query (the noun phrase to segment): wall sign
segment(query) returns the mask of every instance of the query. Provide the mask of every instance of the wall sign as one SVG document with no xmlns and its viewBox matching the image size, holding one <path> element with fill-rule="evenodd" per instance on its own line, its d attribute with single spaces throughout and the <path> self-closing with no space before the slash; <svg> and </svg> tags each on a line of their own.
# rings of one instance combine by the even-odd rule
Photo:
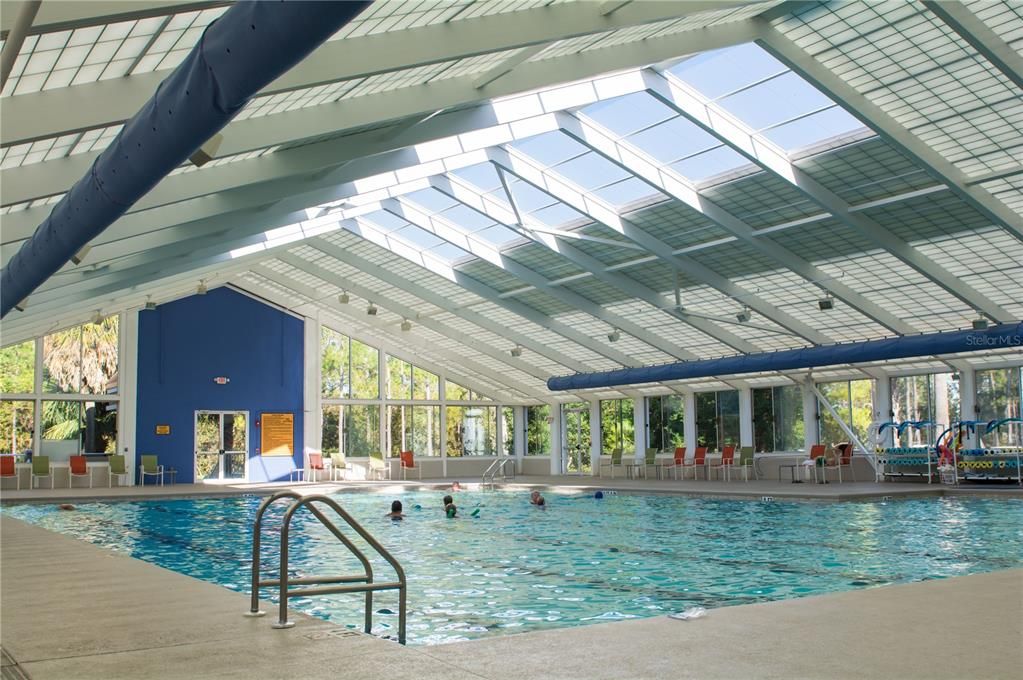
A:
<svg viewBox="0 0 1023 680">
<path fill-rule="evenodd" d="M 218 385 L 223 385 L 227 384 L 231 381 L 228 377 L 218 376 L 213 379 L 213 382 Z"/>
<path fill-rule="evenodd" d="M 155 435 L 169 435 L 171 431 L 170 425 L 163 424 L 159 424 L 155 426 Z"/>
<path fill-rule="evenodd" d="M 292 456 L 294 452 L 294 413 L 262 413 L 261 418 L 261 456 Z"/>
</svg>

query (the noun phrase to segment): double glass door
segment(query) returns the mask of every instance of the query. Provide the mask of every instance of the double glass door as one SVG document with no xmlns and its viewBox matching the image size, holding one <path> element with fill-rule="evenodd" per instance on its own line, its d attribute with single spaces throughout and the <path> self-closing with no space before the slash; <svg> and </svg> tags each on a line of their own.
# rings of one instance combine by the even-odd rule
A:
<svg viewBox="0 0 1023 680">
<path fill-rule="evenodd" d="M 574 405 L 566 405 L 563 412 L 565 427 L 565 449 L 566 455 L 564 472 L 568 474 L 585 474 L 591 472 L 591 462 L 590 449 L 591 445 L 590 422 L 590 410 L 589 405 L 578 406 Z"/>
<path fill-rule="evenodd" d="M 195 481 L 219 481 L 242 480 L 247 478 L 246 468 L 248 456 L 248 413 L 241 411 L 195 411 Z"/>
</svg>

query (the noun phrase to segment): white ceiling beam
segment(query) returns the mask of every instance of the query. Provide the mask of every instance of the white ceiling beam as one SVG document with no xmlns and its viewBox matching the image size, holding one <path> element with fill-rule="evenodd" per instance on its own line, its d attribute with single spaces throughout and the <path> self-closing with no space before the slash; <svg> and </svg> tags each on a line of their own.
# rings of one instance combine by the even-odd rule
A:
<svg viewBox="0 0 1023 680">
<path fill-rule="evenodd" d="M 586 372 L 594 369 L 583 362 L 571 358 L 536 341 L 529 335 L 518 330 L 512 326 L 489 319 L 486 315 L 453 303 L 443 295 L 434 292 L 430 289 L 428 279 L 426 285 L 413 281 L 382 266 L 360 257 L 343 248 L 319 239 L 312 239 L 304 244 L 336 260 L 344 263 L 389 285 L 411 294 L 426 302 L 499 336 L 505 337 L 509 340 L 557 363 L 569 370 L 577 372 Z M 298 257 L 288 254 L 284 254 L 277 257 L 290 264 L 291 258 Z M 502 301 L 490 298 L 488 301 L 503 307 Z"/>
<path fill-rule="evenodd" d="M 790 161 L 783 151 L 697 91 L 679 80 L 647 69 L 644 73 L 649 92 L 660 101 L 763 169 L 785 180 L 840 222 L 860 233 L 955 297 L 998 322 L 1011 320 L 1013 316 L 1003 308 L 945 269 L 939 264 L 865 214 L 853 210 L 849 204 L 819 183 Z"/>
<path fill-rule="evenodd" d="M 669 266 L 694 280 L 709 286 L 736 300 L 740 300 L 766 318 L 813 344 L 828 344 L 833 340 L 728 279 L 688 256 L 671 254 L 671 246 L 647 233 L 629 220 L 620 216 L 615 209 L 558 174 L 522 153 L 502 147 L 491 148 L 488 152 L 493 162 L 518 178 L 564 203 L 595 222 L 603 225 L 642 247 Z"/>
<path fill-rule="evenodd" d="M 660 339 L 642 327 L 588 299 L 577 293 L 553 284 L 540 274 L 515 260 L 497 253 L 488 254 L 476 245 L 477 254 L 488 255 L 487 261 L 560 301 L 610 325 L 652 347 L 682 360 L 691 360 L 699 358 L 696 354 Z M 409 201 L 392 200 L 383 202 L 386 209 L 413 224 L 443 238 L 449 237 L 453 230 L 447 220 L 429 214 Z M 431 179 L 436 189 L 488 217 L 494 218 L 478 206 L 481 198 L 477 193 L 475 202 L 466 195 L 474 192 L 465 183 L 460 184 L 449 175 Z M 634 359 L 625 365 L 640 365 Z"/>
<path fill-rule="evenodd" d="M 358 317 L 334 299 L 321 300 L 313 288 L 264 267 L 256 267 L 249 274 L 287 289 L 304 300 L 303 307 L 324 310 L 345 320 L 344 328 L 335 329 L 385 353 L 438 373 L 443 373 L 465 383 L 468 387 L 488 393 L 494 390 L 490 387 L 485 387 L 464 372 L 470 370 L 508 391 L 515 392 L 538 399 L 546 397 L 546 390 L 537 390 L 501 375 L 459 353 L 439 348 L 413 335 L 403 334 L 401 338 L 393 338 L 391 332 L 378 323 L 372 324 Z M 283 305 L 294 305 L 294 299 L 281 299 L 270 287 L 261 287 L 256 293 Z M 249 281 L 239 284 L 243 288 L 253 286 Z M 408 349 L 419 350 L 413 353 Z M 328 321 L 327 326 L 334 327 Z"/>
<path fill-rule="evenodd" d="M 598 279 L 619 290 L 627 296 L 639 299 L 659 309 L 662 313 L 695 328 L 709 337 L 740 352 L 747 353 L 758 351 L 753 345 L 715 324 L 666 307 L 666 300 L 661 294 L 624 275 L 608 271 L 604 264 L 574 247 L 564 239 L 548 235 L 535 241 Z M 431 179 L 437 189 L 460 201 L 477 212 L 509 228 L 516 229 L 515 216 L 510 206 L 484 195 L 466 182 L 448 175 Z M 519 276 L 524 282 L 534 284 L 525 277 Z"/>
<path fill-rule="evenodd" d="M 508 350 L 502 350 L 468 336 L 460 331 L 432 318 L 427 317 L 416 320 L 417 324 L 475 351 L 505 364 L 510 368 L 545 382 L 552 374 L 534 365 L 521 357 L 513 357 Z M 297 269 L 313 276 L 328 284 L 345 289 L 367 300 L 376 302 L 380 296 L 373 290 L 349 279 L 344 279 L 319 265 L 297 258 L 292 258 L 286 263 Z M 403 304 L 390 300 L 380 300 L 380 304 L 387 310 L 403 317 L 411 319 L 416 319 L 416 310 Z M 273 280 L 289 278 L 262 265 L 256 265 L 249 270 Z M 322 296 L 314 292 L 309 298 L 316 299 Z M 297 282 L 292 281 L 291 287 L 302 286 Z"/>
<path fill-rule="evenodd" d="M 614 138 L 611 132 L 585 116 L 562 113 L 558 115 L 559 124 L 564 132 L 608 160 L 638 177 L 656 189 L 694 210 L 753 248 L 801 276 L 809 282 L 833 294 L 854 309 L 880 324 L 900 334 L 909 334 L 919 332 L 910 325 L 799 256 L 765 236 L 757 236 L 756 230 L 742 220 L 722 208 L 698 192 L 694 185 L 671 168 L 658 163 L 634 145 Z"/>
<path fill-rule="evenodd" d="M 518 49 L 544 43 L 688 16 L 702 12 L 745 6 L 747 1 L 722 0 L 674 1 L 635 3 L 609 16 L 603 16 L 594 2 L 572 2 L 327 42 L 299 64 L 262 90 L 260 96 L 443 62 Z M 169 72 L 159 71 L 25 95 L 5 101 L 4 124 L 0 139 L 2 146 L 54 136 L 63 133 L 113 125 L 129 119 L 146 102 Z M 48 111 L 48 116 L 39 116 L 37 111 Z M 676 42 L 676 50 L 686 48 Z"/>
<path fill-rule="evenodd" d="M 923 0 L 922 4 L 976 50 L 979 54 L 1023 91 L 1023 57 L 1008 44 L 962 2 Z"/>
<path fill-rule="evenodd" d="M 881 136 L 886 141 L 952 190 L 957 195 L 1001 227 L 1018 238 L 1023 240 L 1023 217 L 981 187 L 968 185 L 969 178 L 938 152 L 923 142 L 877 105 L 823 65 L 768 23 L 754 19 L 759 28 L 757 42 L 779 60 Z"/>
</svg>

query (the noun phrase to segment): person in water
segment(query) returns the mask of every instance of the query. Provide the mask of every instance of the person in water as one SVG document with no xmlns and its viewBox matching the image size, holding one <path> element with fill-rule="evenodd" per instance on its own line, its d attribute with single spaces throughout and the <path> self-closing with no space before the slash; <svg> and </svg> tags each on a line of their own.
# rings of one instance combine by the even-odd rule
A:
<svg viewBox="0 0 1023 680">
<path fill-rule="evenodd" d="M 538 490 L 532 490 L 530 498 L 530 504 L 535 506 L 542 507 L 546 507 L 545 499 Z"/>
<path fill-rule="evenodd" d="M 457 517 L 457 506 L 453 503 L 453 499 L 451 495 L 446 495 L 443 499 L 444 506 L 445 512 L 447 518 L 453 518 Z"/>
<path fill-rule="evenodd" d="M 388 518 L 398 520 L 404 519 L 403 508 L 401 501 L 397 500 L 394 500 L 391 505 L 391 511 L 387 515 Z"/>
<path fill-rule="evenodd" d="M 451 489 L 453 492 L 456 491 L 460 491 L 461 489 L 460 483 L 458 481 L 454 481 L 452 484 Z"/>
</svg>

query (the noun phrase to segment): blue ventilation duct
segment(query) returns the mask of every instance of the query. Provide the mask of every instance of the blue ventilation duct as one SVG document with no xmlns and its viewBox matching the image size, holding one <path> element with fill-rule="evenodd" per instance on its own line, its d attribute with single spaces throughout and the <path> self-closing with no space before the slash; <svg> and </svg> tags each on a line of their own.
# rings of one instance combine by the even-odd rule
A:
<svg viewBox="0 0 1023 680">
<path fill-rule="evenodd" d="M 56 271 L 232 119 L 254 95 L 296 64 L 367 6 L 368 2 L 289 1 L 285 2 L 242 1 L 236 4 L 210 25 L 188 56 L 159 86 L 155 94 L 125 126 L 108 148 L 98 157 L 86 175 L 76 183 L 0 273 L 0 318 L 5 315 Z"/>
<path fill-rule="evenodd" d="M 687 379 L 800 369 L 842 364 L 851 364 L 1011 347 L 1023 348 L 1023 323 L 999 325 L 982 331 L 975 330 L 935 333 L 828 346 L 819 346 L 774 352 L 617 370 L 550 378 L 547 382 L 548 388 L 555 391 L 609 387 Z"/>
</svg>

